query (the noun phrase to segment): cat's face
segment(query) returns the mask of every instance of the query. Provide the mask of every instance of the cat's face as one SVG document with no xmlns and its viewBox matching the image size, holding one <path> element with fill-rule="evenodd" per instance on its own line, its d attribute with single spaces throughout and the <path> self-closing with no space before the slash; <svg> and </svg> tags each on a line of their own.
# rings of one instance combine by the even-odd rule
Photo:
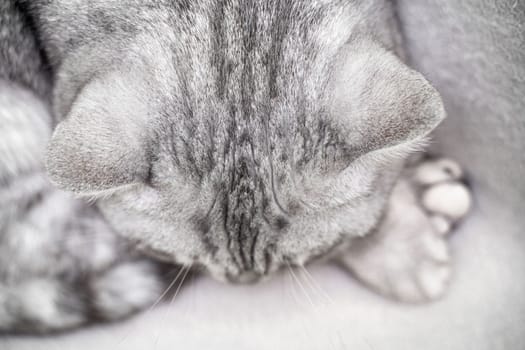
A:
<svg viewBox="0 0 525 350">
<path fill-rule="evenodd" d="M 87 85 L 72 106 L 66 120 L 57 127 L 50 145 L 47 164 L 50 177 L 58 186 L 82 195 L 95 196 L 106 217 L 119 233 L 129 238 L 144 250 L 168 261 L 205 267 L 216 278 L 232 281 L 256 280 L 287 264 L 301 264 L 327 253 L 353 238 L 365 234 L 377 223 L 406 154 L 442 120 L 444 114 L 439 95 L 419 74 L 409 69 L 394 56 L 372 41 L 358 40 L 346 43 L 328 58 L 319 53 L 313 55 L 311 46 L 291 41 L 276 49 L 270 43 L 249 49 L 241 39 L 228 41 L 224 52 L 203 56 L 214 49 L 192 39 L 175 48 L 144 41 L 148 48 L 138 61 L 134 55 L 122 60 L 125 67 L 116 67 Z"/>
<path fill-rule="evenodd" d="M 151 175 L 142 183 L 120 189 L 98 203 L 115 228 L 152 256 L 168 261 L 204 267 L 217 279 L 232 281 L 251 281 L 263 277 L 288 264 L 301 265 L 314 258 L 323 256 L 337 248 L 349 239 L 367 233 L 379 218 L 392 181 L 396 178 L 399 162 L 392 160 L 361 159 L 340 172 L 324 173 L 301 169 L 287 162 L 277 160 L 273 165 L 273 184 L 270 164 L 263 165 L 268 158 L 259 157 L 260 165 L 251 158 L 237 158 L 219 165 L 220 170 L 195 178 L 179 170 L 171 153 L 162 153 L 152 164 Z"/>
</svg>

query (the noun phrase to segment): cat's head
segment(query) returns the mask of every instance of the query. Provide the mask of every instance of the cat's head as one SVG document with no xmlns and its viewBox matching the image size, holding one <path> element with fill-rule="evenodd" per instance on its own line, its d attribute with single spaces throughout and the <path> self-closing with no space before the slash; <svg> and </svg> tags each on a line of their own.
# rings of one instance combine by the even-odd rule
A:
<svg viewBox="0 0 525 350">
<path fill-rule="evenodd" d="M 132 55 L 91 80 L 78 95 L 66 118 L 56 129 L 49 147 L 47 166 L 50 177 L 57 186 L 81 195 L 96 197 L 106 217 L 120 234 L 129 238 L 146 251 L 173 262 L 203 266 L 218 279 L 237 281 L 257 279 L 287 264 L 301 264 L 327 253 L 351 238 L 366 234 L 378 221 L 404 158 L 445 116 L 439 95 L 421 75 L 405 66 L 396 56 L 371 41 L 357 40 L 346 42 L 331 56 L 300 50 L 267 47 L 268 51 L 247 48 L 237 51 L 232 46 L 218 47 L 212 55 L 197 50 L 199 43 L 186 42 L 183 50 L 151 43 L 140 60 Z"/>
</svg>

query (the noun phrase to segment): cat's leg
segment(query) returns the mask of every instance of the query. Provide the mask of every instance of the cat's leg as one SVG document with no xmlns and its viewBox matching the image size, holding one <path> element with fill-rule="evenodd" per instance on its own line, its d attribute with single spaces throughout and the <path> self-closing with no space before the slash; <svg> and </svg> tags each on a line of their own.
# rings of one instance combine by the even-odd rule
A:
<svg viewBox="0 0 525 350">
<path fill-rule="evenodd" d="M 0 228 L 0 332 L 42 333 L 69 329 L 92 322 L 118 320 L 153 305 L 166 287 L 165 267 L 134 252 L 126 241 L 116 235 L 96 209 L 60 191 L 46 187 L 44 182 L 41 198 L 15 216 L 9 215 L 7 224 Z M 21 179 L 11 184 L 19 189 L 36 183 L 37 173 L 27 180 Z"/>
<path fill-rule="evenodd" d="M 116 236 L 96 209 L 54 188 L 49 182 L 43 170 L 42 158 L 51 132 L 51 118 L 45 105 L 34 93 L 14 83 L 0 79 L 0 332 L 47 332 L 68 329 L 96 320 L 115 320 L 129 315 L 154 303 L 165 286 L 165 281 L 159 271 L 160 265 L 132 253 L 126 243 Z"/>
<path fill-rule="evenodd" d="M 40 199 L 15 217 L 10 216 L 8 224 L 0 229 L 0 333 L 5 332 L 41 333 L 65 330 L 93 322 L 118 320 L 153 305 L 167 286 L 166 270 L 173 269 L 143 257 L 131 249 L 128 243 L 114 233 L 95 208 L 87 205 L 60 191 L 47 188 L 41 195 Z M 22 189 L 26 182 L 21 179 L 13 184 Z M 28 181 L 34 185 L 36 173 Z"/>
<path fill-rule="evenodd" d="M 401 301 L 418 302 L 436 299 L 444 294 L 451 274 L 451 261 L 449 249 L 445 236 L 451 230 L 452 224 L 466 214 L 470 205 L 470 193 L 460 181 L 461 170 L 454 162 L 447 160 L 425 161 L 415 168 L 408 170 L 403 178 L 398 182 L 393 191 L 385 216 L 375 231 L 364 237 L 355 240 L 349 249 L 341 258 L 341 262 L 363 282 L 382 294 L 389 296 Z"/>
</svg>

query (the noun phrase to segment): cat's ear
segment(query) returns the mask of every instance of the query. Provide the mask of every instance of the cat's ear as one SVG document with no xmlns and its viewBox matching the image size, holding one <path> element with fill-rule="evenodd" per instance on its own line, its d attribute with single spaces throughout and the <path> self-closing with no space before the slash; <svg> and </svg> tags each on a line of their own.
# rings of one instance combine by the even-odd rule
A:
<svg viewBox="0 0 525 350">
<path fill-rule="evenodd" d="M 130 86 L 125 84 L 112 82 L 106 79 L 90 83 L 79 96 L 73 105 L 66 119 L 57 126 L 48 147 L 46 166 L 51 180 L 60 188 L 80 194 L 96 194 L 107 190 L 141 181 L 147 176 L 149 169 L 148 153 L 150 140 L 147 135 L 146 124 L 147 108 Z"/>
<path fill-rule="evenodd" d="M 344 135 L 347 144 L 357 155 L 421 139 L 434 129 L 445 117 L 444 107 L 439 94 L 422 75 L 408 67 L 395 55 L 374 43 L 361 43 L 348 49 L 341 57 L 332 82 L 333 92 L 330 97 L 331 114 Z"/>
</svg>

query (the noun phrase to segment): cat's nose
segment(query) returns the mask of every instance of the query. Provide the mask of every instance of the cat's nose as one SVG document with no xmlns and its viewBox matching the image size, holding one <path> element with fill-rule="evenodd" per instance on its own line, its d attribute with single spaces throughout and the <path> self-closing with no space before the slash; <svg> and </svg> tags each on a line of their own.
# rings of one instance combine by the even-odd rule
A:
<svg viewBox="0 0 525 350">
<path fill-rule="evenodd" d="M 253 271 L 243 271 L 239 276 L 239 282 L 244 283 L 252 283 L 256 282 L 260 279 L 261 275 Z"/>
<path fill-rule="evenodd" d="M 254 283 L 258 281 L 261 277 L 262 275 L 252 270 L 243 270 L 245 271 L 241 271 L 237 274 L 233 275 L 228 275 L 228 278 L 230 282 L 237 283 Z"/>
</svg>

